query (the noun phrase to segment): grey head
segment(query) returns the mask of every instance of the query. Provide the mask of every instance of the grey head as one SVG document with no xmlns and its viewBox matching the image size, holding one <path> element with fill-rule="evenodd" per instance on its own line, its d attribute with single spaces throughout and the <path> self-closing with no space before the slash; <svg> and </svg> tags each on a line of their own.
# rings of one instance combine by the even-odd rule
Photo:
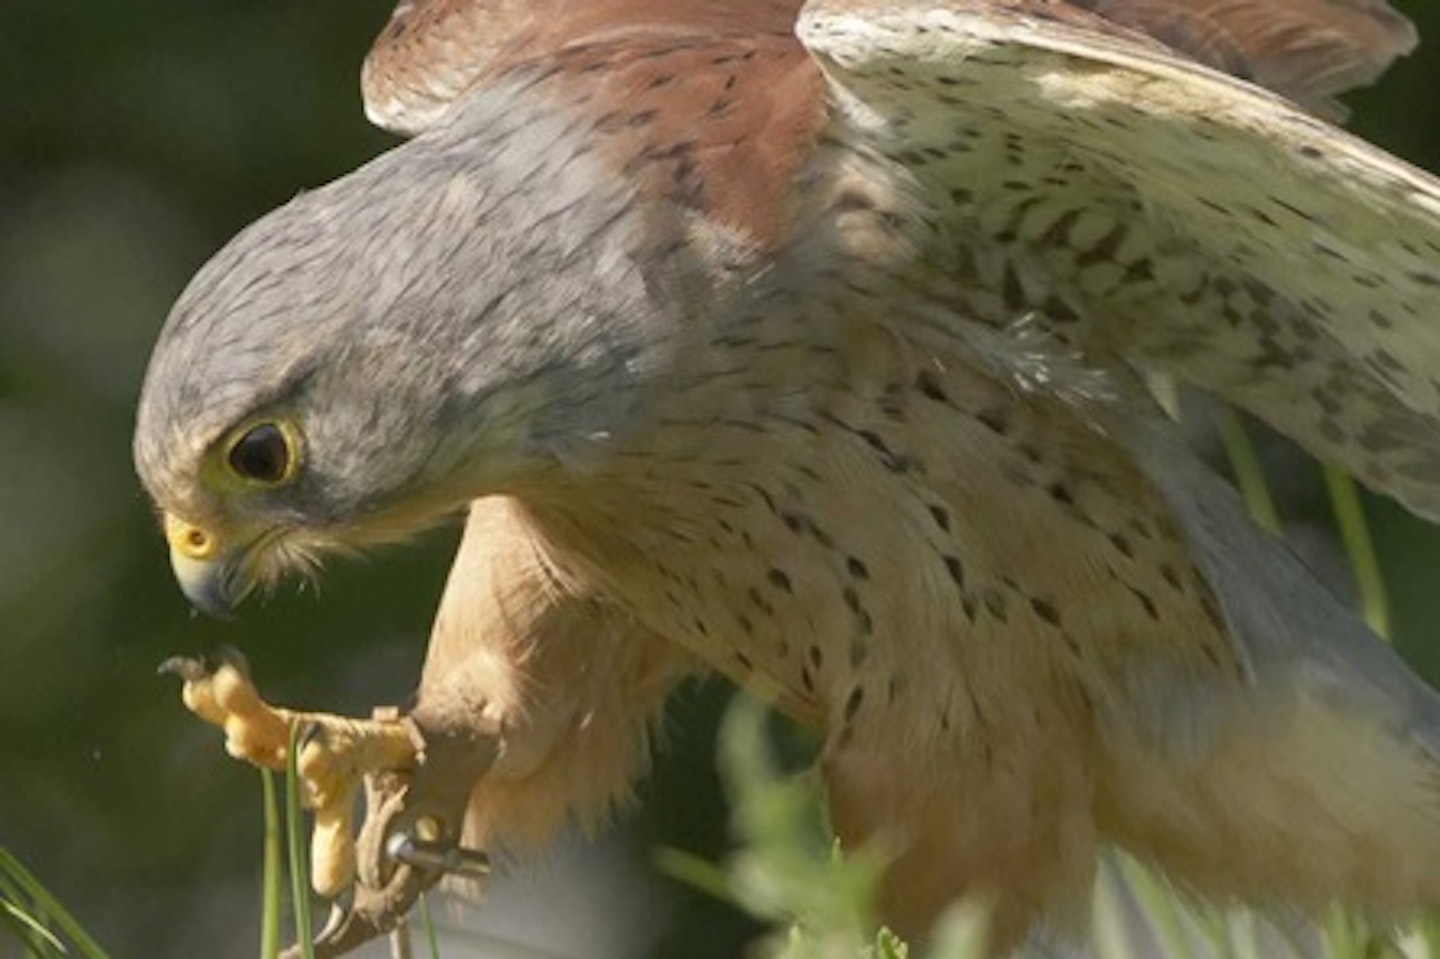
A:
<svg viewBox="0 0 1440 959">
<path fill-rule="evenodd" d="M 643 215 L 624 179 L 610 174 L 577 123 L 503 88 L 479 93 L 445 125 L 324 187 L 301 195 L 244 230 L 199 271 L 174 307 L 155 347 L 140 400 L 133 452 L 140 478 L 164 514 L 176 572 L 197 606 L 219 610 L 233 606 L 254 584 L 323 549 L 397 538 L 434 521 L 479 494 L 504 490 L 562 456 L 566 445 L 621 429 L 649 358 L 660 347 L 651 282 L 642 268 Z"/>
</svg>

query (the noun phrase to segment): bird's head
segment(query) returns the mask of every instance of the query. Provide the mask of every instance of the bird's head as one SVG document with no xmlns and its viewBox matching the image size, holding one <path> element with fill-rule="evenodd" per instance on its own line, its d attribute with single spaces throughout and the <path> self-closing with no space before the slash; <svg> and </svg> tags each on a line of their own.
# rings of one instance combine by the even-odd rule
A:
<svg viewBox="0 0 1440 959">
<path fill-rule="evenodd" d="M 196 275 L 171 313 L 153 354 L 140 402 L 134 446 L 137 470 L 163 516 L 175 572 L 191 601 L 206 611 L 228 612 L 258 583 L 313 564 L 323 552 L 402 538 L 452 513 L 478 495 L 515 490 L 622 429 L 662 346 L 653 322 L 653 279 L 641 271 L 643 219 L 623 178 L 606 174 L 572 127 L 503 93 L 480 98 L 445 127 L 390 152 L 345 178 L 299 197 L 244 230 Z"/>
</svg>

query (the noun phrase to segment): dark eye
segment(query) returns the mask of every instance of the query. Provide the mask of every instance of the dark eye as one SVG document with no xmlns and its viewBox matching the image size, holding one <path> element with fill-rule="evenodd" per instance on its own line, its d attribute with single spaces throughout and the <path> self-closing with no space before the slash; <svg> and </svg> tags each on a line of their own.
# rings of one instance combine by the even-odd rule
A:
<svg viewBox="0 0 1440 959">
<path fill-rule="evenodd" d="M 243 434 L 230 448 L 228 461 L 232 469 L 241 477 L 260 482 L 274 484 L 288 478 L 292 465 L 292 453 L 289 441 L 284 432 L 274 423 L 263 423 L 253 427 Z"/>
</svg>

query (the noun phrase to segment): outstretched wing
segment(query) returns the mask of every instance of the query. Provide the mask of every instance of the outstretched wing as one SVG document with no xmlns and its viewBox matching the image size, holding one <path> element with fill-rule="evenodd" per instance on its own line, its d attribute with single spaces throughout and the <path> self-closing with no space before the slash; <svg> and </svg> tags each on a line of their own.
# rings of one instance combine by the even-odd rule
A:
<svg viewBox="0 0 1440 959">
<path fill-rule="evenodd" d="M 1083 319 L 1096 343 L 1219 392 L 1424 513 L 1440 514 L 1440 387 L 1425 373 L 1440 351 L 1423 318 L 1440 274 L 1440 241 L 1433 240 L 1439 192 L 1431 179 L 1258 90 L 1195 64 L 1228 69 L 1315 104 L 1348 85 L 1368 79 L 1415 42 L 1412 28 L 1378 0 L 942 0 L 814 0 L 798 29 L 828 74 L 842 108 L 834 119 L 911 168 L 964 247 L 1004 264 L 992 287 L 1023 290 L 1057 317 Z M 781 232 L 787 188 L 819 118 L 804 64 L 790 37 L 800 0 L 592 0 L 409 0 L 399 5 L 364 67 L 367 111 L 377 123 L 404 133 L 432 126 L 474 85 L 524 66 L 539 73 L 566 106 L 634 123 L 611 142 L 629 157 L 673 156 L 671 190 L 742 240 L 766 244 Z"/>
<path fill-rule="evenodd" d="M 1070 0 L 1074 5 L 1147 34 L 1209 66 L 1284 94 L 1312 109 L 1329 113 L 1342 112 L 1330 98 L 1351 88 L 1372 82 L 1398 56 L 1410 52 L 1418 41 L 1413 25 L 1380 0 L 1105 0 Z"/>
<path fill-rule="evenodd" d="M 1075 7 L 1055 18 L 1051 4 L 938 0 L 924 5 L 881 0 L 811 0 L 800 17 L 799 34 L 828 74 L 837 135 L 860 139 L 904 168 L 951 248 L 949 268 L 1000 294 L 965 305 L 982 321 L 1037 320 L 1096 356 L 1113 356 L 1211 388 L 1421 513 L 1440 517 L 1440 322 L 1432 318 L 1440 291 L 1440 182 L 1252 85 L 1198 65 L 1108 22 L 1086 22 Z"/>
<path fill-rule="evenodd" d="M 580 3 L 555 0 L 401 0 L 365 62 L 361 77 L 367 114 L 379 126 L 410 135 L 431 125 L 478 80 L 514 64 L 570 47 L 613 39 L 617 34 L 714 36 L 789 32 L 803 0 L 586 0 Z M 1372 80 L 1398 55 L 1411 51 L 1417 39 L 1412 25 L 1381 0 L 994 0 L 992 6 L 1057 17 L 1093 14 L 1107 22 L 1134 29 L 1208 65 L 1274 89 L 1313 108 L 1331 109 L 1333 95 Z M 909 0 L 912 9 L 924 8 L 921 0 Z"/>
<path fill-rule="evenodd" d="M 518 95 L 539 97 L 586 128 L 618 176 L 695 214 L 689 225 L 723 259 L 745 260 L 776 244 L 788 225 L 790 186 L 824 121 L 822 80 L 793 31 L 801 0 L 591 0 L 416 0 L 401 3 L 371 52 L 363 76 L 367 113 L 379 124 L 401 133 L 419 133 L 440 123 L 468 92 L 501 83 Z"/>
<path fill-rule="evenodd" d="M 361 72 L 366 114 L 375 124 L 399 133 L 415 134 L 437 123 L 453 103 L 477 83 L 517 65 L 592 46 L 622 42 L 638 49 L 684 39 L 711 40 L 791 33 L 802 0 L 505 0 L 401 0 L 368 56 Z"/>
</svg>

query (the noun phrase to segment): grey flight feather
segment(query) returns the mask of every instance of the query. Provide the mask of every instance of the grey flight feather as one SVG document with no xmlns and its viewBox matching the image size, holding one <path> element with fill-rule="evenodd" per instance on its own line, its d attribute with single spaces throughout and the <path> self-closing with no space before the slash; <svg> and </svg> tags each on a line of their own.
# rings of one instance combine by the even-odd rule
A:
<svg viewBox="0 0 1440 959">
<path fill-rule="evenodd" d="M 1357 613 L 1332 595 L 1284 542 L 1256 526 L 1237 494 L 1200 460 L 1176 428 L 1156 417 L 1126 417 L 1125 443 L 1160 490 L 1181 523 L 1197 563 L 1219 601 L 1226 623 L 1254 685 L 1272 695 L 1301 692 L 1314 694 L 1338 710 L 1386 729 L 1388 734 L 1412 740 L 1440 765 L 1440 697 L 1370 630 Z M 1161 725 L 1186 721 L 1172 699 L 1184 681 L 1160 695 L 1153 718 Z"/>
</svg>

